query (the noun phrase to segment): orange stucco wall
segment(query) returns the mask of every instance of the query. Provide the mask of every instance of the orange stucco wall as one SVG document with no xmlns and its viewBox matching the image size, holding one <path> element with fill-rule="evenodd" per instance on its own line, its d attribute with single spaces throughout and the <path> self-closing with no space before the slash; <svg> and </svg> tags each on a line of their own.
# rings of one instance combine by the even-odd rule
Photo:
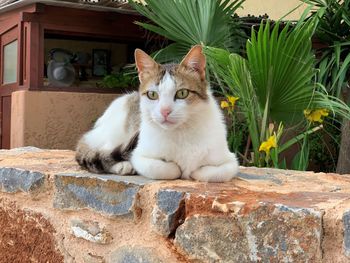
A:
<svg viewBox="0 0 350 263">
<path fill-rule="evenodd" d="M 80 93 L 66 92 L 25 91 L 17 91 L 12 93 L 11 120 L 11 148 L 26 146 L 34 146 L 42 148 L 59 149 L 74 149 L 77 141 L 82 134 L 92 127 L 94 122 L 117 95 L 113 94 Z"/>
</svg>

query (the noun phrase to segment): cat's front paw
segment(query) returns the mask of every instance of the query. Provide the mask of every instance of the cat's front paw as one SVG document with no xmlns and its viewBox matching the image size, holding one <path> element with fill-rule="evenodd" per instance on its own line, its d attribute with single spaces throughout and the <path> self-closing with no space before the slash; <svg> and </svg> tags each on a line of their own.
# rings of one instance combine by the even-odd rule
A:
<svg viewBox="0 0 350 263">
<path fill-rule="evenodd" d="M 110 168 L 109 172 L 114 174 L 121 175 L 132 175 L 136 174 L 136 172 L 133 167 L 131 163 L 128 161 L 123 161 L 115 164 Z"/>
<path fill-rule="evenodd" d="M 213 167 L 207 166 L 203 166 L 199 168 L 191 173 L 190 178 L 197 181 L 208 182 L 209 182 L 208 170 L 209 170 Z"/>
<path fill-rule="evenodd" d="M 180 167 L 174 162 L 164 162 L 166 165 L 163 170 L 164 170 L 163 175 L 164 178 L 161 179 L 169 180 L 176 179 L 180 178 L 182 173 Z"/>
<path fill-rule="evenodd" d="M 147 161 L 147 165 L 148 166 L 144 167 L 143 171 L 138 171 L 139 173 L 140 174 L 152 179 L 159 180 L 172 180 L 177 179 L 181 177 L 181 170 L 179 166 L 174 162 L 168 162 L 163 160 L 155 159 L 149 159 L 149 161 Z"/>
<path fill-rule="evenodd" d="M 203 166 L 194 171 L 190 176 L 193 179 L 197 181 L 206 182 L 227 182 L 232 180 L 237 173 L 238 171 L 238 167 L 239 166 L 234 163 L 228 163 L 223 165 L 217 166 Z"/>
<path fill-rule="evenodd" d="M 138 174 L 147 177 L 151 179 L 160 180 L 172 180 L 180 178 L 182 173 L 180 167 L 174 162 L 168 162 L 164 160 L 145 157 L 135 154 L 131 157 L 131 162 Z"/>
</svg>

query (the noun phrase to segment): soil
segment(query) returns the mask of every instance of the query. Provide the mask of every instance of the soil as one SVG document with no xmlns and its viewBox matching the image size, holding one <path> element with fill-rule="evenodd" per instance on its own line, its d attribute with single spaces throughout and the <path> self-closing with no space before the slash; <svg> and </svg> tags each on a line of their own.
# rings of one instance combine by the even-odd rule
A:
<svg viewBox="0 0 350 263">
<path fill-rule="evenodd" d="M 0 263 L 33 262 L 51 262 L 56 263 L 63 262 L 63 257 L 59 252 L 55 246 L 54 235 L 55 231 L 52 225 L 41 215 L 23 211 L 18 209 L 14 203 L 5 203 L 5 200 L 0 199 L 1 206 L 0 207 Z"/>
</svg>

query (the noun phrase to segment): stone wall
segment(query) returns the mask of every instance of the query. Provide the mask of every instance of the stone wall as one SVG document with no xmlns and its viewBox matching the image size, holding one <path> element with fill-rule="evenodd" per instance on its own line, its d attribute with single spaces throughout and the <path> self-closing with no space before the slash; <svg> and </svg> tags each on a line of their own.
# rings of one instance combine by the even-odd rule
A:
<svg viewBox="0 0 350 263">
<path fill-rule="evenodd" d="M 75 164 L 73 151 L 57 150 L 41 150 L 37 148 L 22 148 L 0 152 L 0 262 L 84 262 L 88 263 L 107 262 L 125 263 L 182 262 L 350 262 L 350 176 L 343 175 L 269 169 L 241 168 L 240 174 L 232 182 L 219 184 L 177 180 L 173 181 L 154 181 L 138 176 L 97 175 L 84 172 Z"/>
</svg>

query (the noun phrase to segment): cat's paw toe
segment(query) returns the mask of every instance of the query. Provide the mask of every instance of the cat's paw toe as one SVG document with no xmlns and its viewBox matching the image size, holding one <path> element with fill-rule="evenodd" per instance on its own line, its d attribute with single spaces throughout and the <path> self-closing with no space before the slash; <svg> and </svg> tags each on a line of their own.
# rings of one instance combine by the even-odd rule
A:
<svg viewBox="0 0 350 263">
<path fill-rule="evenodd" d="M 176 163 L 172 162 L 168 162 L 166 163 L 168 167 L 167 166 L 166 176 L 167 178 L 165 179 L 177 179 L 181 177 L 181 173 L 182 173 L 180 168 Z"/>
<path fill-rule="evenodd" d="M 190 178 L 193 180 L 198 181 L 203 181 L 203 177 L 200 170 L 197 170 L 195 171 L 190 174 Z"/>
<path fill-rule="evenodd" d="M 223 170 L 223 166 L 203 166 L 191 173 L 190 178 L 197 181 L 206 182 L 218 183 L 221 182 L 227 182 L 232 180 L 236 172 L 232 169 L 227 170 Z"/>
<path fill-rule="evenodd" d="M 131 175 L 136 174 L 136 172 L 133 167 L 131 163 L 128 161 L 125 161 L 117 163 L 110 168 L 109 172 L 114 174 L 123 175 Z"/>
</svg>

